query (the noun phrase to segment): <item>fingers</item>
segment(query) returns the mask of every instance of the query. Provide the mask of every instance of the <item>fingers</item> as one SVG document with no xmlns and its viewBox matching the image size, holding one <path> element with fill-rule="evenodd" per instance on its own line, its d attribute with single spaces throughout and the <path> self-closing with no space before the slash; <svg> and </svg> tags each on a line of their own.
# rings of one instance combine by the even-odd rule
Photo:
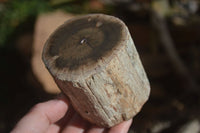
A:
<svg viewBox="0 0 200 133">
<path fill-rule="evenodd" d="M 115 126 L 109 129 L 110 130 L 106 129 L 95 126 L 91 124 L 78 115 L 72 107 L 66 115 L 66 111 L 67 112 L 69 107 L 69 103 L 66 97 L 65 97 L 62 93 L 57 100 L 52 100 L 42 103 L 40 103 L 33 107 L 30 112 L 21 119 L 11 133 L 25 133 L 30 132 L 28 133 L 43 132 L 51 133 L 54 132 L 60 132 L 60 130 L 64 133 L 82 133 L 87 131 L 89 133 L 106 133 L 104 132 L 113 133 L 127 133 L 130 126 L 132 122 L 132 120 L 126 121 Z"/>
<path fill-rule="evenodd" d="M 75 113 L 64 129 L 63 128 L 62 133 L 84 133 L 87 129 L 89 125 L 89 123 L 81 117 L 76 113 Z"/>
<path fill-rule="evenodd" d="M 88 130 L 87 133 L 127 133 L 132 123 L 132 119 L 128 121 L 125 121 L 109 129 L 99 127 L 95 126 L 91 127 L 92 128 Z"/>
<path fill-rule="evenodd" d="M 68 123 L 64 123 L 67 124 L 64 126 L 66 126 L 62 131 L 62 133 L 87 133 L 85 132 L 90 133 L 127 133 L 132 123 L 132 119 L 128 121 L 125 121 L 109 129 L 110 128 L 104 128 L 96 126 L 90 123 L 85 120 L 79 115 L 76 112 L 71 118 L 71 119 Z"/>
<path fill-rule="evenodd" d="M 73 105 L 70 105 L 67 112 L 64 117 L 54 124 L 58 125 L 62 130 L 66 125 L 67 125 L 74 115 L 76 113 L 73 107 L 71 106 Z"/>
<path fill-rule="evenodd" d="M 13 133 L 25 133 L 30 132 L 28 133 L 42 132 L 46 132 L 50 125 L 55 122 L 62 118 L 64 116 L 68 109 L 68 102 L 61 99 L 58 100 L 54 99 L 56 100 L 52 100 L 42 103 L 40 103 L 34 106 L 29 113 L 22 118 L 18 123 L 12 132 Z"/>
<path fill-rule="evenodd" d="M 115 126 L 110 129 L 109 133 L 127 133 L 132 123 L 132 119 L 131 119 L 127 121 L 125 121 Z"/>
<path fill-rule="evenodd" d="M 44 132 L 46 133 L 59 133 L 60 129 L 60 125 L 59 127 L 57 124 L 54 124 L 50 125 L 48 129 L 46 129 L 48 130 Z"/>
<path fill-rule="evenodd" d="M 107 130 L 104 128 L 96 126 L 92 126 L 88 131 L 87 129 L 87 133 L 103 133 Z"/>
</svg>

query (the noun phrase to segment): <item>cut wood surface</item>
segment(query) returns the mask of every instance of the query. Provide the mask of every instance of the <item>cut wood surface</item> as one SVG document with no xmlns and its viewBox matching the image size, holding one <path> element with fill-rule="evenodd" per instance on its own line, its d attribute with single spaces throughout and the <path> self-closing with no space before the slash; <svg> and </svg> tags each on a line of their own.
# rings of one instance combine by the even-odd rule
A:
<svg viewBox="0 0 200 133">
<path fill-rule="evenodd" d="M 149 83 L 130 34 L 126 26 L 122 21 L 115 17 L 101 14 L 89 14 L 91 15 L 80 16 L 73 19 L 69 20 L 62 25 L 50 36 L 45 45 L 43 51 L 43 60 L 47 68 L 55 80 L 60 89 L 68 96 L 73 106 L 82 117 L 99 126 L 110 127 L 115 125 L 125 120 L 131 119 L 134 116 L 140 111 L 142 107 L 149 97 L 150 89 Z"/>
</svg>

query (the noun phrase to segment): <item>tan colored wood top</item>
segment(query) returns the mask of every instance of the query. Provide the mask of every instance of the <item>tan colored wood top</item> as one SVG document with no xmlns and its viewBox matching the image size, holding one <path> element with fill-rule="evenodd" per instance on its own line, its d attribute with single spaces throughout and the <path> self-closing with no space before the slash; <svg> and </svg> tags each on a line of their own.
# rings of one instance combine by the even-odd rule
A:
<svg viewBox="0 0 200 133">
<path fill-rule="evenodd" d="M 111 60 L 115 53 L 124 43 L 123 43 L 127 38 L 126 31 L 127 29 L 122 21 L 111 16 L 99 14 L 91 14 L 84 16 L 77 17 L 73 19 L 66 22 L 57 29 L 50 37 L 47 41 L 44 48 L 43 55 L 43 60 L 45 64 L 51 73 L 57 77 L 62 80 L 75 80 L 83 76 L 88 76 L 92 74 L 106 66 L 107 62 Z"/>
</svg>

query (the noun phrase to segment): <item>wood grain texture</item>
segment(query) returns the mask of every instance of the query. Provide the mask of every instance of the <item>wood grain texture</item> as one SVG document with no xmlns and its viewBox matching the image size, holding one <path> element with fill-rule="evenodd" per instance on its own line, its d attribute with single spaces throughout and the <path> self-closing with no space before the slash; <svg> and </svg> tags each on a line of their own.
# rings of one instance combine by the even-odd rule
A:
<svg viewBox="0 0 200 133">
<path fill-rule="evenodd" d="M 111 127 L 125 120 L 131 119 L 134 116 L 139 112 L 149 96 L 150 90 L 150 85 L 140 60 L 132 39 L 128 30 L 124 23 L 120 20 L 111 16 L 100 14 L 94 14 L 92 15 L 88 15 L 75 18 L 61 26 L 53 33 L 47 41 L 43 51 L 43 60 L 47 68 L 54 78 L 59 87 L 69 98 L 73 106 L 82 117 L 97 125 L 105 127 Z M 60 32 L 68 33 L 69 39 L 74 35 L 77 40 L 75 39 L 73 43 L 64 37 L 67 35 Z M 64 58 L 61 62 L 58 63 L 57 59 Z M 73 25 L 80 26 L 81 28 L 71 26 L 73 21 Z M 50 51 L 52 46 L 54 47 L 54 52 Z M 93 23 L 90 25 L 84 23 L 89 22 L 89 21 Z M 88 36 L 87 40 L 84 40 L 85 38 L 84 34 Z M 79 43 L 86 43 L 84 46 Z M 91 46 L 87 46 L 89 42 Z M 83 60 L 78 61 L 79 58 Z M 67 63 L 61 64 L 66 61 Z M 62 39 L 58 38 L 61 36 Z M 73 32 L 73 34 L 69 33 Z"/>
</svg>

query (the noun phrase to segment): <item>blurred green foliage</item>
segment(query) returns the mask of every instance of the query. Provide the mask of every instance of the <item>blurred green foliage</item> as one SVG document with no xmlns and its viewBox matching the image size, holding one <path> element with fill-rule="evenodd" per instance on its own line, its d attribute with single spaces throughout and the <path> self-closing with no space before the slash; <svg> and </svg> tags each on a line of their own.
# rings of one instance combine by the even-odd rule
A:
<svg viewBox="0 0 200 133">
<path fill-rule="evenodd" d="M 32 17 L 36 17 L 40 13 L 54 10 L 59 9 L 69 12 L 74 13 L 78 13 L 80 14 L 90 12 L 85 5 L 90 1 L 88 0 L 9 0 L 3 3 L 0 3 L 0 47 L 3 47 L 8 39 L 15 31 L 17 27 L 28 19 Z"/>
<path fill-rule="evenodd" d="M 38 13 L 50 10 L 50 6 L 45 1 L 39 0 L 12 0 L 2 4 L 1 3 L 0 18 L 0 47 L 4 46 L 5 42 L 15 29 L 18 26 L 27 19 L 31 16 L 36 16 Z"/>
</svg>

